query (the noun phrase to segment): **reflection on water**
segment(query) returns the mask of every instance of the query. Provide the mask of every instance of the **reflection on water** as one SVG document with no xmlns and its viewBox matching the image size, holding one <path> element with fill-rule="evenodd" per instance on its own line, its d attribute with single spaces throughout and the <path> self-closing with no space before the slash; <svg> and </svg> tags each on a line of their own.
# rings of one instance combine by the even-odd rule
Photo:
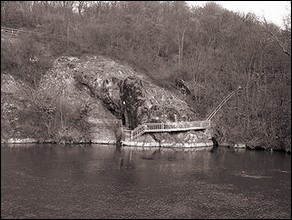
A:
<svg viewBox="0 0 292 220">
<path fill-rule="evenodd" d="M 220 148 L 212 153 L 208 151 L 185 152 L 168 149 L 117 148 L 112 146 L 88 145 L 81 145 L 63 146 L 45 144 L 47 145 L 15 145 L 11 147 L 5 146 L 1 148 L 1 217 L 6 218 L 291 218 L 291 156 L 287 154 L 230 150 Z"/>
</svg>

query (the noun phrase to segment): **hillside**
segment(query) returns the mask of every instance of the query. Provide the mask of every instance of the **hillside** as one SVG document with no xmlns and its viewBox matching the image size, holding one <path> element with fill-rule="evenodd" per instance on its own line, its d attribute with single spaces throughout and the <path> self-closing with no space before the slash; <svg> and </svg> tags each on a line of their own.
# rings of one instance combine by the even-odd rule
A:
<svg viewBox="0 0 292 220">
<path fill-rule="evenodd" d="M 153 120 L 199 120 L 205 119 L 226 96 L 234 91 L 234 97 L 227 102 L 212 120 L 214 127 L 214 136 L 220 143 L 245 143 L 252 147 L 262 146 L 282 150 L 291 149 L 291 14 L 285 17 L 285 29 L 281 28 L 250 13 L 242 14 L 229 11 L 214 2 L 207 3 L 202 7 L 190 7 L 184 2 L 166 2 L 162 1 L 146 2 L 127 1 L 111 2 L 29 2 L 5 2 L 1 6 L 1 26 L 20 29 L 23 34 L 7 36 L 1 32 L 1 82 L 2 126 L 1 139 L 6 140 L 10 138 L 27 137 L 62 140 L 78 139 L 82 140 L 93 139 L 87 132 L 103 124 L 113 128 L 115 123 L 120 123 L 126 128 L 132 129 L 140 123 Z M 110 135 L 118 135 L 115 130 Z M 105 133 L 100 136 L 110 136 Z"/>
</svg>

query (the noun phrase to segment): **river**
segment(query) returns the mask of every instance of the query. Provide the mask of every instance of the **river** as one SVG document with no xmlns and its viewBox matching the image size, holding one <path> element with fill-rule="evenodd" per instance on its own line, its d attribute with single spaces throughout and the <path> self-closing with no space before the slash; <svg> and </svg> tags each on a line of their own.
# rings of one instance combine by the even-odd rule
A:
<svg viewBox="0 0 292 220">
<path fill-rule="evenodd" d="M 205 151 L 177 151 L 162 149 L 144 150 L 140 148 L 123 148 L 119 150 L 115 146 L 97 145 L 47 145 L 18 145 L 1 147 L 1 218 L 119 218 L 291 218 L 291 155 L 277 152 L 272 153 L 219 148 L 213 152 Z"/>
</svg>

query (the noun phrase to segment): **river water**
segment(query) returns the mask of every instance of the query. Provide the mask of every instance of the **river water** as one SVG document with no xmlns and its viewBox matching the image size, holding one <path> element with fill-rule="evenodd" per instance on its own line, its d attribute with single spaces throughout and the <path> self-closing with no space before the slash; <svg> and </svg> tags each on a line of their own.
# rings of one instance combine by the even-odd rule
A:
<svg viewBox="0 0 292 220">
<path fill-rule="evenodd" d="M 11 147 L 1 146 L 1 218 L 149 218 L 291 218 L 291 156 L 283 153 L 260 152 L 219 148 L 213 152 L 206 151 L 186 152 L 161 149 L 144 150 L 140 148 L 123 148 L 119 151 L 115 146 L 87 145 L 74 145 L 70 146 L 45 144 L 47 145 L 15 145 Z"/>
</svg>

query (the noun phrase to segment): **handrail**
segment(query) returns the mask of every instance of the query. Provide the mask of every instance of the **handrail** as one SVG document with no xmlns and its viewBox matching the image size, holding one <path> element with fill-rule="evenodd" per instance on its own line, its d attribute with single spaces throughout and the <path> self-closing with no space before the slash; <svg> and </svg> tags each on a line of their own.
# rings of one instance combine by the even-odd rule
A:
<svg viewBox="0 0 292 220">
<path fill-rule="evenodd" d="M 143 134 L 145 129 L 145 125 L 141 125 L 137 127 L 132 131 L 131 132 L 131 139 L 134 139 L 138 137 Z"/>
<path fill-rule="evenodd" d="M 206 121 L 211 121 L 211 120 L 215 115 L 229 99 L 235 94 L 236 90 L 235 91 L 233 91 L 224 98 L 219 104 L 211 113 L 207 118 Z M 241 90 L 245 90 L 247 89 L 262 76 L 266 74 L 265 72 L 264 72 L 260 74 L 258 73 L 256 74 L 256 78 L 253 80 L 248 82 L 247 85 L 243 88 L 241 88 Z M 237 90 L 238 91 L 239 91 L 239 87 Z"/>
<path fill-rule="evenodd" d="M 5 33 L 15 35 L 22 34 L 42 34 L 41 32 L 31 31 L 18 29 L 5 27 L 1 27 L 1 32 L 7 32 Z"/>
<path fill-rule="evenodd" d="M 208 127 L 210 127 L 211 123 L 210 121 L 195 121 L 191 122 L 177 122 L 157 123 L 147 123 L 140 125 L 130 132 L 130 139 L 132 140 L 140 136 L 146 132 L 152 132 L 159 131 L 157 132 L 169 131 L 182 130 L 190 128 L 191 129 L 204 129 Z"/>
<path fill-rule="evenodd" d="M 232 92 L 223 99 L 219 104 L 211 113 L 207 118 L 206 121 L 210 121 L 221 108 L 235 93 L 235 91 Z"/>
<path fill-rule="evenodd" d="M 41 33 L 39 32 L 26 30 L 11 28 L 5 27 L 1 27 L 1 30 L 6 31 L 15 32 L 30 33 Z"/>
</svg>

